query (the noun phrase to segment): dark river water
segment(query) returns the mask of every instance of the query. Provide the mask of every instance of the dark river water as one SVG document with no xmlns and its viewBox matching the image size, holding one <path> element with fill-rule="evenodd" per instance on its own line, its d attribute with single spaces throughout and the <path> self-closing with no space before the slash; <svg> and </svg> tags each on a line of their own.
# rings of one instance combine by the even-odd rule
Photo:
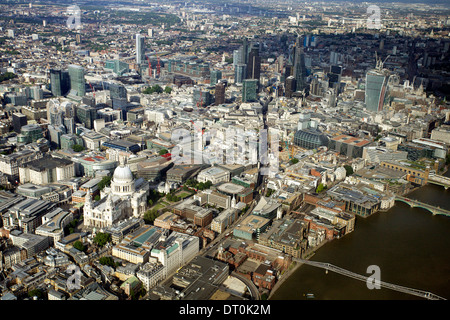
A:
<svg viewBox="0 0 450 320">
<path fill-rule="evenodd" d="M 310 260 L 330 263 L 334 265 L 365 276 L 371 276 L 367 269 L 371 264 L 379 267 L 381 281 L 430 292 L 450 300 L 450 217 L 439 215 L 433 216 L 429 211 L 418 208 L 411 208 L 406 204 L 397 201 L 395 206 L 387 212 L 379 212 L 367 218 L 357 218 L 354 232 L 340 239 L 331 241 L 318 250 Z M 305 299 L 305 293 L 312 293 L 317 300 L 424 300 L 419 297 L 383 288 L 369 290 L 365 282 L 350 278 L 330 271 L 326 275 L 325 270 L 304 264 L 296 270 L 280 287 L 270 299 L 282 300 Z M 446 190 L 441 186 L 428 185 L 407 195 L 410 199 L 415 199 L 450 210 L 450 189 Z"/>
</svg>

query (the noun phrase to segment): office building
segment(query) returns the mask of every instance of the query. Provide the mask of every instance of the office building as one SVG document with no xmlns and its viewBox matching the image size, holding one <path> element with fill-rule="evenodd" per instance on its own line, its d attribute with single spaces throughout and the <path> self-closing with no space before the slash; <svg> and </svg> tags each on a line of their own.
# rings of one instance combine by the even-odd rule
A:
<svg viewBox="0 0 450 320">
<path fill-rule="evenodd" d="M 94 127 L 94 122 L 98 117 L 96 108 L 83 104 L 80 105 L 76 106 L 75 113 L 75 117 L 77 122 L 83 124 L 85 128 L 89 129 L 93 129 Z"/>
<path fill-rule="evenodd" d="M 211 70 L 210 77 L 210 83 L 213 87 L 214 86 L 218 83 L 218 81 L 222 79 L 222 72 L 219 70 Z"/>
<path fill-rule="evenodd" d="M 225 231 L 227 227 L 231 225 L 233 222 L 237 220 L 239 212 L 239 210 L 235 208 L 228 208 L 220 213 L 219 215 L 212 220 L 211 225 L 211 230 L 212 230 L 220 234 L 221 233 Z"/>
<path fill-rule="evenodd" d="M 372 144 L 372 141 L 362 138 L 345 135 L 340 135 L 331 138 L 329 144 L 329 149 L 337 152 L 350 158 L 362 158 L 363 154 L 363 148 L 368 147 Z"/>
<path fill-rule="evenodd" d="M 23 250 L 25 250 L 27 254 L 27 258 L 30 258 L 49 247 L 49 241 L 47 237 L 29 233 L 25 233 L 21 231 L 17 230 L 12 230 L 10 233 L 10 238 L 12 241 L 13 245 L 17 246 Z"/>
<path fill-rule="evenodd" d="M 12 116 L 13 129 L 16 133 L 20 133 L 23 126 L 27 125 L 27 118 L 24 114 L 20 113 L 13 113 Z"/>
<path fill-rule="evenodd" d="M 121 84 L 119 83 L 111 83 L 109 84 L 110 96 L 111 100 L 113 109 L 121 109 L 125 107 L 128 103 L 128 99 L 127 92 L 126 88 Z"/>
<path fill-rule="evenodd" d="M 117 60 L 106 60 L 104 68 L 107 69 L 112 70 L 114 73 L 120 76 L 124 75 L 124 74 L 129 72 L 129 67 L 128 63 L 126 63 L 116 59 Z"/>
<path fill-rule="evenodd" d="M 198 107 L 205 107 L 211 105 L 213 102 L 213 96 L 209 90 L 204 90 L 200 88 L 196 88 L 193 92 L 193 100 L 194 104 Z"/>
<path fill-rule="evenodd" d="M 57 97 L 66 95 L 69 92 L 70 88 L 70 81 L 69 72 L 67 71 L 62 70 L 58 69 L 51 69 L 50 71 L 50 75 L 51 91 L 53 95 L 53 96 Z"/>
<path fill-rule="evenodd" d="M 28 124 L 26 125 L 21 127 L 20 133 L 17 137 L 17 142 L 20 143 L 26 144 L 30 143 L 35 142 L 39 139 L 43 138 L 43 132 L 42 127 L 37 124 Z"/>
<path fill-rule="evenodd" d="M 225 93 L 226 85 L 224 82 L 220 81 L 216 84 L 215 89 L 215 103 L 213 104 L 217 105 L 224 104 L 225 102 Z"/>
<path fill-rule="evenodd" d="M 298 126 L 298 130 L 294 136 L 294 145 L 306 149 L 317 149 L 322 146 L 328 146 L 329 142 L 329 138 L 318 129 L 316 122 L 310 120 L 310 114 L 301 114 L 299 120 Z"/>
<path fill-rule="evenodd" d="M 241 84 L 246 78 L 247 69 L 247 65 L 245 64 L 236 64 L 235 67 L 235 74 L 234 79 L 235 84 Z"/>
<path fill-rule="evenodd" d="M 85 95 L 85 86 L 86 84 L 84 76 L 85 71 L 83 67 L 76 65 L 69 65 L 68 67 L 68 71 L 70 79 L 70 92 L 69 94 L 73 96 L 82 97 Z"/>
<path fill-rule="evenodd" d="M 384 70 L 372 70 L 366 73 L 365 98 L 365 104 L 367 109 L 374 112 L 379 112 L 383 110 L 385 104 L 388 100 L 388 76 Z"/>
<path fill-rule="evenodd" d="M 247 69 L 246 76 L 247 79 L 255 79 L 259 81 L 260 77 L 261 65 L 261 58 L 259 55 L 259 48 L 256 46 L 252 46 L 249 54 L 248 55 Z"/>
<path fill-rule="evenodd" d="M 242 94 L 242 102 L 252 102 L 257 101 L 258 81 L 259 80 L 253 79 L 246 79 L 243 81 Z"/>
<path fill-rule="evenodd" d="M 55 206 L 52 202 L 43 200 L 33 199 L 25 199 L 21 197 L 22 201 L 15 204 L 11 207 L 2 215 L 3 223 L 4 228 L 11 230 L 17 228 L 18 228 L 25 233 L 34 233 L 37 227 L 39 227 L 42 223 L 42 217 L 51 210 Z"/>
<path fill-rule="evenodd" d="M 305 58 L 302 46 L 300 44 L 300 37 L 298 37 L 296 43 L 294 47 L 294 58 L 293 71 L 293 75 L 296 81 L 296 91 L 301 91 L 305 89 L 306 85 L 306 80 L 307 72 L 305 64 Z"/>
<path fill-rule="evenodd" d="M 136 34 L 136 48 L 135 46 L 136 54 L 136 64 L 140 65 L 141 64 L 145 63 L 145 49 L 146 51 L 145 44 L 145 39 L 142 35 L 138 34 Z"/>
<path fill-rule="evenodd" d="M 28 183 L 28 182 L 40 185 L 65 180 L 75 176 L 75 170 L 74 163 L 71 161 L 66 159 L 53 157 L 47 155 L 47 156 L 23 164 L 19 169 L 19 178 L 21 183 Z"/>
<path fill-rule="evenodd" d="M 296 81 L 294 77 L 292 76 L 290 76 L 286 78 L 285 83 L 285 96 L 288 98 L 292 98 L 294 91 L 295 93 L 296 87 Z"/>
</svg>

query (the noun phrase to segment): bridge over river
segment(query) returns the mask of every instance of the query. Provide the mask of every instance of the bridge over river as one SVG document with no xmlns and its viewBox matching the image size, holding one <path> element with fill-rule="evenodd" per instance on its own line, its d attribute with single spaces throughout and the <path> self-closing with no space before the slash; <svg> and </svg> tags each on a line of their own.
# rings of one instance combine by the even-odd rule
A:
<svg viewBox="0 0 450 320">
<path fill-rule="evenodd" d="M 328 270 L 349 277 L 366 282 L 366 284 L 369 277 L 361 275 L 333 265 L 328 263 L 319 262 L 301 259 L 295 258 L 294 261 L 305 264 L 324 269 L 328 272 Z M 412 295 L 424 298 L 430 300 L 447 300 L 435 294 L 421 290 L 406 287 L 389 283 L 383 281 L 379 281 L 380 288 L 382 287 Z"/>
<path fill-rule="evenodd" d="M 421 202 L 417 200 L 409 199 L 409 198 L 397 195 L 395 199 L 397 201 L 401 201 L 411 206 L 409 207 L 417 207 L 425 209 L 429 211 L 434 215 L 445 215 L 450 217 L 450 211 L 428 204 Z"/>
</svg>

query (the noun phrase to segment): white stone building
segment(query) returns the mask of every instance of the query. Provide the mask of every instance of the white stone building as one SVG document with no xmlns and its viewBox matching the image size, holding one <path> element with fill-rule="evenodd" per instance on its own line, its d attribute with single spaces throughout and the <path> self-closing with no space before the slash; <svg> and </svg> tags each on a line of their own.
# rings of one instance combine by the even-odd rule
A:
<svg viewBox="0 0 450 320">
<path fill-rule="evenodd" d="M 101 191 L 101 199 L 94 203 L 91 199 L 90 192 L 87 193 L 84 208 L 84 224 L 91 227 L 102 228 L 110 226 L 119 220 L 132 216 L 137 217 L 142 216 L 147 208 L 147 199 L 149 188 L 149 184 L 144 178 L 135 179 L 129 167 L 124 164 L 120 164 L 115 170 L 110 186 Z"/>
</svg>

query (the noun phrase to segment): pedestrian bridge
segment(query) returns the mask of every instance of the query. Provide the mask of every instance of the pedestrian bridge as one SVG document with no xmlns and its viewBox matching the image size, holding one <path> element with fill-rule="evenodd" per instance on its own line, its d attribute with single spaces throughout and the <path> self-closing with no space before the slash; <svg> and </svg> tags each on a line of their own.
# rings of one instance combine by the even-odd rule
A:
<svg viewBox="0 0 450 320">
<path fill-rule="evenodd" d="M 396 201 L 399 201 L 407 204 L 411 207 L 413 208 L 415 207 L 422 208 L 429 211 L 434 215 L 445 215 L 449 217 L 450 217 L 450 211 L 448 210 L 443 209 L 437 206 L 435 206 L 421 202 L 417 200 L 409 199 L 409 198 L 397 195 L 395 198 Z"/>
<path fill-rule="evenodd" d="M 369 282 L 373 283 L 373 279 L 370 279 L 366 276 L 361 275 L 333 265 L 332 264 L 320 262 L 294 258 L 293 260 L 301 263 L 324 269 L 328 272 L 328 270 L 349 277 L 366 282 L 369 279 Z M 380 280 L 378 283 L 380 287 L 382 287 L 404 293 L 424 298 L 430 300 L 447 300 L 444 298 L 439 296 L 432 293 L 421 290 L 414 289 L 385 282 Z"/>
</svg>

